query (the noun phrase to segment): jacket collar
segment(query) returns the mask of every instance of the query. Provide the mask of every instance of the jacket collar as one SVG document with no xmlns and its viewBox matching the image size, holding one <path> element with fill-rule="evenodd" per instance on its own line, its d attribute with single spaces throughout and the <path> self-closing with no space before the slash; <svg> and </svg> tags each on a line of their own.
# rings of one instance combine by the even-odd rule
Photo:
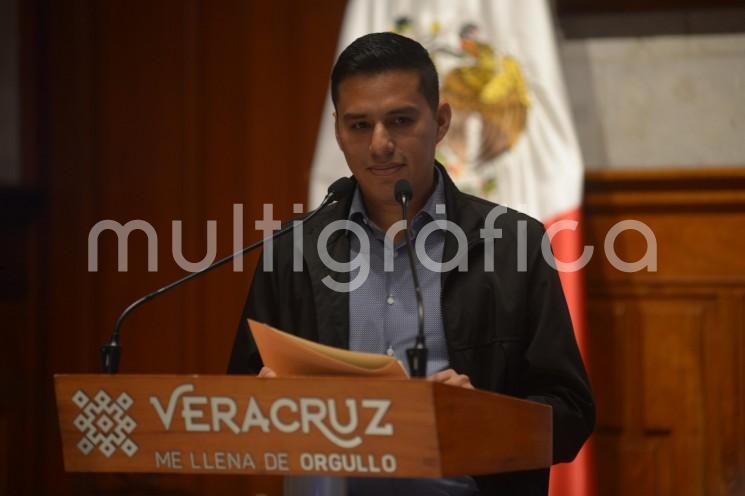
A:
<svg viewBox="0 0 745 496">
<path fill-rule="evenodd" d="M 484 225 L 485 218 L 482 213 L 475 209 L 469 195 L 461 192 L 454 183 L 447 173 L 443 165 L 436 161 L 435 165 L 441 172 L 441 176 L 444 180 L 447 215 L 447 220 L 457 224 L 465 233 L 470 246 L 480 239 L 480 230 Z M 445 255 L 443 259 L 447 260 L 449 258 Z M 446 240 L 446 251 L 448 249 Z"/>
</svg>

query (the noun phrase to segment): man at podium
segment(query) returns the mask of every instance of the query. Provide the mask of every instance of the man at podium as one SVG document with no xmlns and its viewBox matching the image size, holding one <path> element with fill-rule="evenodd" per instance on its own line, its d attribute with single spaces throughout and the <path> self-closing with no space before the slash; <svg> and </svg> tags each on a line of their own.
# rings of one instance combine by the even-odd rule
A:
<svg viewBox="0 0 745 496">
<path fill-rule="evenodd" d="M 518 212 L 460 192 L 435 158 L 435 147 L 448 131 L 452 111 L 447 102 L 440 102 L 437 72 L 425 49 L 419 43 L 391 32 L 362 36 L 344 50 L 336 62 L 331 76 L 336 138 L 354 178 L 355 187 L 347 197 L 327 207 L 303 225 L 302 238 L 287 235 L 274 242 L 272 267 L 258 266 L 241 319 L 229 365 L 229 373 L 256 373 L 269 378 L 275 373 L 263 367 L 245 319 L 252 318 L 307 339 L 347 349 L 394 355 L 406 364 L 406 350 L 414 346 L 420 324 L 411 264 L 400 223 L 403 210 L 393 192 L 401 178 L 409 182 L 411 192 L 407 215 L 412 241 L 419 245 L 413 263 L 420 287 L 428 380 L 506 394 L 547 404 L 553 408 L 553 463 L 571 461 L 593 429 L 595 412 L 588 379 L 578 350 L 559 278 L 540 248 L 544 230 L 540 222 Z M 349 481 L 350 493 L 437 494 L 548 494 L 548 469 L 481 476 L 430 480 L 368 479 Z M 320 248 L 318 242 L 323 229 L 337 221 L 348 227 L 334 231 Z M 346 272 L 328 261 L 329 255 L 335 262 L 358 261 Z M 296 250 L 302 248 L 302 267 L 298 267 Z M 386 232 L 393 240 L 386 246 Z"/>
</svg>

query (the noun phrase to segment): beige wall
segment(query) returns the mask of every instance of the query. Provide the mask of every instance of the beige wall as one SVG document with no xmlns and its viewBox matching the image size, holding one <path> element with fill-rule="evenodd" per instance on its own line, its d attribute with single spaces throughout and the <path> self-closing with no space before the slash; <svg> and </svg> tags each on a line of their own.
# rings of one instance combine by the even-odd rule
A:
<svg viewBox="0 0 745 496">
<path fill-rule="evenodd" d="M 700 34 L 603 38 L 584 38 L 565 40 L 559 44 L 571 106 L 587 168 L 731 166 L 745 164 L 745 33 L 732 34 Z"/>
</svg>

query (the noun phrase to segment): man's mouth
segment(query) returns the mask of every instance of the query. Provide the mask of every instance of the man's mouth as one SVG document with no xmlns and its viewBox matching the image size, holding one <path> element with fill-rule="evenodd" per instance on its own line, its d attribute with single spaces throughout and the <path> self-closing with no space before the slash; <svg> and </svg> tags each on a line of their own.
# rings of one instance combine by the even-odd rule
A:
<svg viewBox="0 0 745 496">
<path fill-rule="evenodd" d="M 404 167 L 404 164 L 394 163 L 395 164 L 376 165 L 367 168 L 373 175 L 382 176 L 387 176 L 392 175 L 396 173 Z"/>
</svg>

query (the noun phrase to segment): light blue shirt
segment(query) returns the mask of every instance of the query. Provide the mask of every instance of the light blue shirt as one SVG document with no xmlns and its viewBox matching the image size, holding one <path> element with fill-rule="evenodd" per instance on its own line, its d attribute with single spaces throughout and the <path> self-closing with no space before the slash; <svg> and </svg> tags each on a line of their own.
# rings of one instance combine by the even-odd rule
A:
<svg viewBox="0 0 745 496">
<path fill-rule="evenodd" d="M 351 350 L 393 355 L 407 366 L 406 349 L 413 347 L 418 328 L 416 298 L 407 250 L 403 241 L 393 249 L 393 271 L 385 271 L 385 254 L 384 233 L 368 217 L 359 186 L 355 191 L 348 219 L 361 225 L 368 236 L 370 248 L 369 257 L 370 268 L 369 275 L 360 287 L 350 293 L 349 302 L 350 327 L 349 346 Z M 437 229 L 428 234 L 424 242 L 424 251 L 435 265 L 428 268 L 416 255 L 416 268 L 422 292 L 424 308 L 424 332 L 428 350 L 427 375 L 449 367 L 449 361 L 441 311 L 441 271 L 436 269 L 441 264 L 444 247 L 444 231 Z M 473 478 L 465 476 L 439 479 L 365 478 L 348 478 L 348 494 L 356 496 L 367 495 L 405 496 L 428 495 L 456 496 L 477 495 L 478 490 Z M 412 241 L 415 242 L 422 228 L 431 221 L 446 220 L 444 182 L 439 170 L 435 169 L 435 187 L 433 193 L 412 221 Z M 351 233 L 350 259 L 354 259 L 360 252 L 360 241 Z M 359 269 L 350 273 L 350 281 L 355 279 Z"/>
<path fill-rule="evenodd" d="M 417 305 L 408 253 L 403 239 L 396 247 L 387 248 L 392 254 L 393 270 L 385 270 L 385 251 L 384 232 L 369 219 L 360 190 L 356 188 L 348 217 L 363 227 L 369 241 L 369 274 L 360 287 L 351 292 L 349 298 L 349 346 L 351 350 L 393 355 L 408 367 L 406 349 L 413 347 L 418 329 Z M 443 326 L 440 301 L 441 291 L 441 272 L 432 268 L 441 264 L 444 246 L 444 231 L 437 229 L 428 234 L 424 242 L 424 250 L 432 262 L 429 268 L 415 255 L 417 273 L 422 291 L 424 311 L 424 326 L 426 345 L 428 349 L 427 375 L 448 367 L 449 361 Z M 412 219 L 412 237 L 414 242 L 423 227 L 433 220 L 446 220 L 443 182 L 437 170 L 435 190 L 423 207 Z M 351 260 L 360 255 L 360 242 L 356 235 L 351 234 L 350 253 Z M 360 269 L 350 273 L 350 280 L 354 280 Z M 441 205 L 441 213 L 437 213 L 436 205 Z"/>
</svg>

